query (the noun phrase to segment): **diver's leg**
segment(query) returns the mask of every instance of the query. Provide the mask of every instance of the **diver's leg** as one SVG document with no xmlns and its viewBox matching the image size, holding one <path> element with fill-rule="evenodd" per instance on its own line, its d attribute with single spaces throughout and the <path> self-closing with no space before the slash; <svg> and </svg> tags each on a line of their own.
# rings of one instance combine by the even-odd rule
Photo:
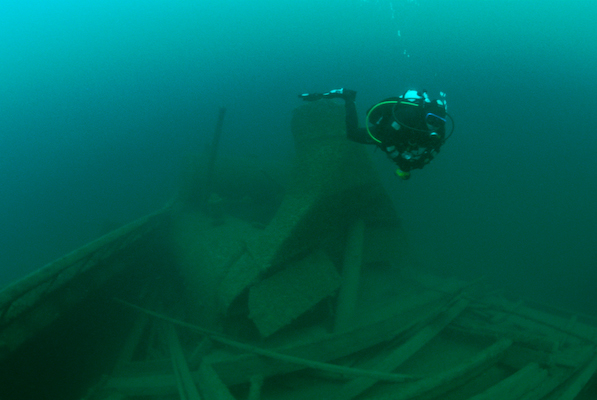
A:
<svg viewBox="0 0 597 400">
<path fill-rule="evenodd" d="M 358 118 L 355 101 L 356 97 L 356 91 L 342 88 L 340 89 L 335 89 L 323 94 L 323 98 L 342 98 L 345 102 L 345 116 L 347 137 L 352 140 L 361 142 L 360 137 L 361 136 L 358 127 Z"/>
<path fill-rule="evenodd" d="M 306 101 L 315 101 L 324 98 L 330 99 L 335 98 L 342 98 L 345 102 L 345 117 L 347 138 L 359 142 L 363 142 L 362 134 L 358 127 L 358 116 L 355 102 L 356 96 L 356 91 L 342 88 L 340 89 L 335 89 L 323 94 L 319 93 L 305 93 L 298 96 Z"/>
<path fill-rule="evenodd" d="M 360 134 L 358 126 L 358 116 L 355 101 L 356 91 L 353 96 L 345 98 L 345 107 L 346 133 L 348 138 L 355 141 L 360 141 L 359 139 L 361 135 Z"/>
</svg>

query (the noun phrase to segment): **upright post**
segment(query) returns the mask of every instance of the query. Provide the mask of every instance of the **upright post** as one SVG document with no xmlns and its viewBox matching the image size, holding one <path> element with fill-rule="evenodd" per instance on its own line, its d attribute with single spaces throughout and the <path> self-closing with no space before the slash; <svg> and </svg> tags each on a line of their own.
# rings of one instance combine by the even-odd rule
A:
<svg viewBox="0 0 597 400">
<path fill-rule="evenodd" d="M 365 225 L 363 218 L 358 218 L 349 229 L 342 268 L 342 281 L 338 297 L 334 330 L 336 332 L 340 332 L 348 330 L 351 325 L 358 298 L 359 291 L 363 250 L 364 234 Z"/>
<path fill-rule="evenodd" d="M 206 176 L 206 184 L 204 196 L 203 200 L 203 204 L 207 204 L 207 202 L 214 188 L 215 170 L 215 166 L 219 144 L 220 139 L 223 125 L 224 118 L 226 111 L 226 107 L 220 107 L 218 119 L 215 130 L 212 143 L 207 167 Z"/>
</svg>

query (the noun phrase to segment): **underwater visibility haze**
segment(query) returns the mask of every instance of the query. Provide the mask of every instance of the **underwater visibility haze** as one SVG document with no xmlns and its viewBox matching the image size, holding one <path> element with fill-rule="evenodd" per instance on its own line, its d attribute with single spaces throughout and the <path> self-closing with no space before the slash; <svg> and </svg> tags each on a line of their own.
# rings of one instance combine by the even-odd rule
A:
<svg viewBox="0 0 597 400">
<path fill-rule="evenodd" d="M 412 246 L 424 267 L 439 273 L 473 279 L 483 276 L 510 296 L 544 302 L 593 314 L 597 313 L 597 212 L 595 208 L 597 168 L 597 134 L 595 127 L 597 100 L 597 3 L 591 1 L 351 0 L 160 1 L 108 0 L 98 1 L 42 0 L 27 2 L 7 0 L 0 7 L 0 214 L 0 287 L 118 226 L 160 208 L 177 192 L 186 162 L 210 144 L 219 106 L 228 108 L 219 154 L 291 163 L 293 152 L 290 124 L 291 111 L 300 104 L 297 94 L 344 87 L 356 90 L 361 125 L 367 108 L 384 98 L 399 95 L 409 88 L 427 89 L 435 97 L 441 90 L 447 94 L 448 110 L 456 122 L 456 130 L 435 160 L 405 183 L 393 176 L 393 166 L 382 152 L 371 152 L 385 185 L 394 200 Z"/>
</svg>

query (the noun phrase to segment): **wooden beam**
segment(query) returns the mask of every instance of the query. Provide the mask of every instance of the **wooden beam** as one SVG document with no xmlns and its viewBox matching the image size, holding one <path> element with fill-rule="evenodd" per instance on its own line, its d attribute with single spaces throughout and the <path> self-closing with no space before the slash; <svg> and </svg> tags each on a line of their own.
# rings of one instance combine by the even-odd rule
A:
<svg viewBox="0 0 597 400">
<path fill-rule="evenodd" d="M 539 366 L 537 363 L 531 362 L 525 367 L 481 393 L 470 398 L 469 400 L 493 400 L 497 399 L 504 400 L 517 400 L 526 393 L 541 385 L 544 381 L 549 380 L 548 371 Z"/>
<path fill-rule="evenodd" d="M 559 398 L 559 400 L 572 400 L 576 398 L 576 397 L 589 381 L 595 374 L 597 370 L 597 355 L 587 365 L 572 381 L 568 387 L 564 392 Z"/>
<path fill-rule="evenodd" d="M 299 365 L 306 368 L 311 368 L 329 372 L 337 373 L 349 376 L 366 376 L 375 378 L 379 380 L 393 382 L 402 382 L 415 380 L 419 378 L 409 375 L 390 373 L 356 368 L 346 367 L 319 361 L 310 360 L 300 357 L 286 354 L 243 343 L 223 336 L 192 324 L 181 321 L 135 305 L 122 300 L 117 300 L 120 302 L 164 321 L 193 330 L 194 331 L 208 335 L 211 339 L 222 344 L 241 350 L 275 360 L 291 364 Z"/>
<path fill-rule="evenodd" d="M 200 367 L 198 372 L 195 376 L 201 391 L 206 400 L 235 400 L 235 399 L 226 386 L 221 380 L 210 364 L 206 362 L 203 362 Z"/>
<path fill-rule="evenodd" d="M 206 205 L 208 200 L 212 192 L 215 179 L 215 165 L 217 157 L 217 153 L 219 148 L 219 143 L 222 131 L 223 123 L 226 112 L 226 107 L 220 107 L 216 126 L 211 147 L 210 152 L 207 168 L 206 177 L 206 186 L 203 200 Z"/>
<path fill-rule="evenodd" d="M 391 352 L 375 366 L 375 371 L 392 372 L 412 356 L 436 336 L 466 308 L 469 300 L 461 299 L 454 304 L 446 308 L 443 314 L 434 321 L 420 329 L 417 333 L 403 344 L 399 346 Z M 380 381 L 372 377 L 359 377 L 345 384 L 336 394 L 335 399 L 351 399 L 357 396 Z"/>
<path fill-rule="evenodd" d="M 176 378 L 179 395 L 182 400 L 201 400 L 201 397 L 193 380 L 185 358 L 184 353 L 174 326 L 171 324 L 163 324 L 163 328 L 164 334 L 170 353 L 175 376 Z"/>
<path fill-rule="evenodd" d="M 388 388 L 388 395 L 376 396 L 375 400 L 407 400 L 419 398 L 441 398 L 442 395 L 456 388 L 460 385 L 486 370 L 500 360 L 504 354 L 512 345 L 512 341 L 508 339 L 501 339 L 484 350 L 478 353 L 465 363 L 456 366 L 438 374 L 408 384 L 399 390 L 392 388 Z"/>
<path fill-rule="evenodd" d="M 344 255 L 342 270 L 342 279 L 337 302 L 334 331 L 337 332 L 346 331 L 351 325 L 358 298 L 360 282 L 361 269 L 363 254 L 364 233 L 365 227 L 364 220 L 360 217 L 352 225 L 349 230 Z"/>
</svg>

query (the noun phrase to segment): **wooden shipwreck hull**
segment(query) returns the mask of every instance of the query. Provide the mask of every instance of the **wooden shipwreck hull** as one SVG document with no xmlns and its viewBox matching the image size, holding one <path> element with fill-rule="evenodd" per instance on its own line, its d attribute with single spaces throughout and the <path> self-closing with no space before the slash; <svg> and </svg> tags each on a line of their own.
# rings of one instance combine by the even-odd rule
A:
<svg viewBox="0 0 597 400">
<path fill-rule="evenodd" d="M 588 318 L 561 311 L 529 306 L 487 294 L 485 285 L 438 278 L 421 273 L 409 250 L 396 210 L 381 185 L 363 148 L 344 139 L 342 108 L 331 101 L 322 101 L 298 107 L 291 123 L 298 155 L 284 196 L 279 196 L 279 185 L 262 171 L 247 175 L 257 189 L 233 200 L 212 184 L 208 193 L 186 194 L 162 210 L 119 229 L 45 267 L 0 292 L 0 399 L 54 398 L 59 399 L 318 399 L 325 400 L 380 399 L 564 400 L 597 398 L 597 329 Z M 264 195 L 277 198 L 273 212 L 241 212 L 263 208 Z"/>
</svg>

